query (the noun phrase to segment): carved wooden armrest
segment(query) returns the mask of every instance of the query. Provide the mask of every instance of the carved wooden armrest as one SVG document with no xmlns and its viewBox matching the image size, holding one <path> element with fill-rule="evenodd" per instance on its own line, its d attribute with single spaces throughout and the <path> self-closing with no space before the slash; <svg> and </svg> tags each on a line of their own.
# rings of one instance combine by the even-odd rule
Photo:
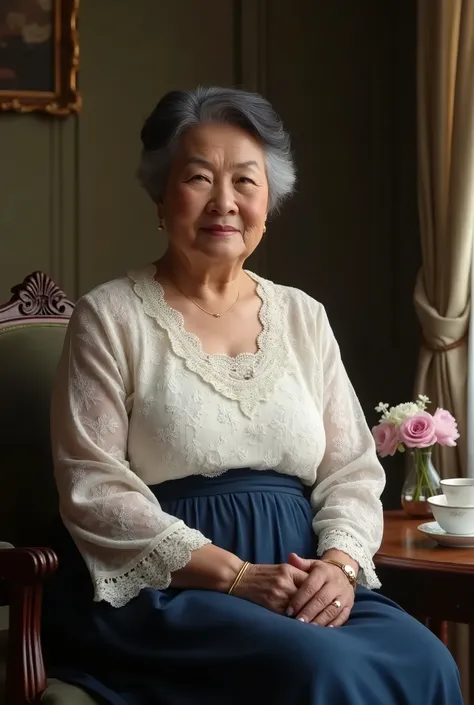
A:
<svg viewBox="0 0 474 705">
<path fill-rule="evenodd" d="M 50 548 L 0 548 L 0 595 L 10 608 L 7 658 L 6 701 L 9 705 L 22 705 L 38 702 L 38 696 L 47 687 L 41 646 L 41 618 L 42 582 L 45 577 L 55 571 L 58 563 L 56 555 Z"/>
</svg>

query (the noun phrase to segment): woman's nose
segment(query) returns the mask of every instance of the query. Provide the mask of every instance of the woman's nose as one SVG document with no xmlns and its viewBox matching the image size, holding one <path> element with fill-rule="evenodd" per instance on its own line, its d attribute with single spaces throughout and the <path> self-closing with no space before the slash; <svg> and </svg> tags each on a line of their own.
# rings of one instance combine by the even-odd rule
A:
<svg viewBox="0 0 474 705">
<path fill-rule="evenodd" d="M 224 215 L 237 212 L 237 208 L 234 195 L 234 190 L 232 186 L 227 184 L 215 184 L 209 204 L 210 209 L 217 212 L 222 215 Z"/>
</svg>

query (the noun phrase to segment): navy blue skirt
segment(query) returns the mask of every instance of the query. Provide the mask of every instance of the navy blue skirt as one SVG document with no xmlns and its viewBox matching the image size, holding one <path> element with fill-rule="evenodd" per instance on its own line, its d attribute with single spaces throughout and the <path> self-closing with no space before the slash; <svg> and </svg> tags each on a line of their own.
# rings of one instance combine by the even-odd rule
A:
<svg viewBox="0 0 474 705">
<path fill-rule="evenodd" d="M 48 675 L 77 685 L 90 692 L 98 702 L 113 705 L 339 705 L 462 705 L 457 667 L 445 646 L 417 621 L 380 594 L 358 586 L 352 615 L 343 627 L 332 629 L 302 623 L 231 595 L 205 590 L 146 589 L 122 608 L 114 608 L 104 602 L 95 603 L 87 568 L 63 526 L 54 543 L 60 559 L 60 569 L 45 590 L 43 636 Z M 310 504 L 300 480 L 269 471 L 232 470 L 217 478 L 193 477 L 152 486 L 164 510 L 201 531 L 217 545 L 255 563 L 283 563 L 292 551 L 307 558 L 316 556 Z"/>
</svg>

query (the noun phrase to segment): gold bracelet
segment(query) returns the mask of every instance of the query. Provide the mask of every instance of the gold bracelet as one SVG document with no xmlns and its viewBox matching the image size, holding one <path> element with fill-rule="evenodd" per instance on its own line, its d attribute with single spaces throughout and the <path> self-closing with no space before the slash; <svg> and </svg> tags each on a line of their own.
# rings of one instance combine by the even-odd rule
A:
<svg viewBox="0 0 474 705">
<path fill-rule="evenodd" d="M 233 583 L 228 591 L 228 595 L 232 594 L 233 590 L 237 587 L 241 580 L 242 580 L 243 576 L 250 565 L 250 562 L 246 561 L 243 565 L 241 569 L 239 571 Z"/>
</svg>

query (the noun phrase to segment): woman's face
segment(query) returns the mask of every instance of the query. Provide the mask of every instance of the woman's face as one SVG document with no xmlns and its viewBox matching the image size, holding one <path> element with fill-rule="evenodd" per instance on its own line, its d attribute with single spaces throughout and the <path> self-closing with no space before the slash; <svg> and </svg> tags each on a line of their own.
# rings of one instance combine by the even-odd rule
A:
<svg viewBox="0 0 474 705">
<path fill-rule="evenodd" d="M 172 250 L 189 260 L 197 258 L 231 263 L 245 260 L 254 250 L 261 240 L 266 219 L 268 203 L 268 187 L 263 150 L 257 141 L 241 129 L 230 125 L 209 124 L 191 128 L 181 138 L 177 153 L 172 164 L 163 203 L 159 205 L 159 213 L 164 219 Z"/>
</svg>

